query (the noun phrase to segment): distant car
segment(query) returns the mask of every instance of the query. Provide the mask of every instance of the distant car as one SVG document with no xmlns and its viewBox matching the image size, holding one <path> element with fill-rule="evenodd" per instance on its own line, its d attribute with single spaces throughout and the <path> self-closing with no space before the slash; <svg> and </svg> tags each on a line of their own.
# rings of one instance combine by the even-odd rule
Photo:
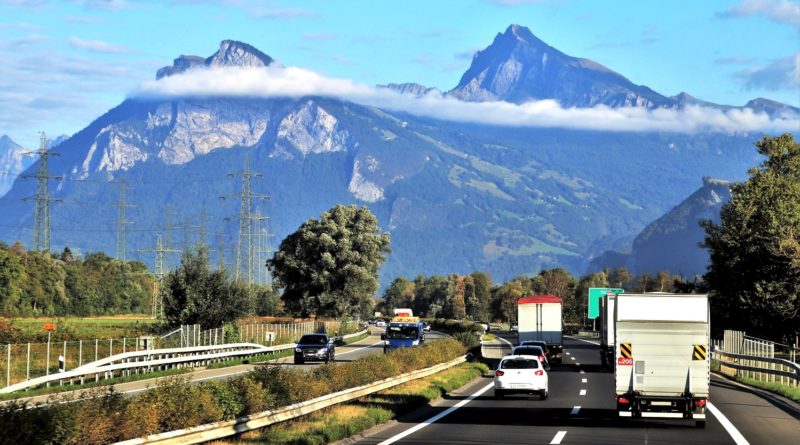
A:
<svg viewBox="0 0 800 445">
<path fill-rule="evenodd" d="M 302 364 L 307 361 L 323 361 L 327 363 L 335 360 L 335 346 L 333 338 L 325 334 L 308 334 L 302 336 L 295 348 L 294 355 L 294 364 Z"/>
<path fill-rule="evenodd" d="M 510 331 L 518 331 L 518 324 L 516 323 L 511 323 L 510 327 Z"/>
<path fill-rule="evenodd" d="M 545 369 L 549 370 L 550 368 L 549 362 L 546 354 L 542 347 L 535 345 L 525 345 L 521 346 L 517 346 L 512 349 L 511 355 L 527 355 L 536 356 L 543 365 Z"/>
<path fill-rule="evenodd" d="M 385 320 L 379 319 L 375 322 L 375 326 L 378 327 L 386 327 L 386 323 Z"/>
<path fill-rule="evenodd" d="M 425 331 L 429 331 L 431 330 L 431 326 L 430 322 L 424 322 L 423 326 Z"/>
<path fill-rule="evenodd" d="M 545 341 L 541 340 L 527 340 L 529 341 L 524 341 L 520 343 L 520 346 L 525 346 L 529 345 L 536 346 L 540 346 L 549 357 L 549 350 Z"/>
<path fill-rule="evenodd" d="M 371 318 L 368 320 L 368 324 L 375 324 L 377 320 L 375 319 L 377 318 Z"/>
<path fill-rule="evenodd" d="M 488 322 L 482 321 L 476 321 L 475 323 L 483 327 L 485 333 L 490 331 L 490 325 Z"/>
<path fill-rule="evenodd" d="M 510 355 L 502 358 L 495 373 L 494 382 L 494 392 L 495 398 L 503 398 L 505 395 L 515 393 L 538 394 L 541 400 L 546 400 L 549 394 L 548 383 L 548 376 L 547 372 L 537 357 L 526 355 Z"/>
</svg>

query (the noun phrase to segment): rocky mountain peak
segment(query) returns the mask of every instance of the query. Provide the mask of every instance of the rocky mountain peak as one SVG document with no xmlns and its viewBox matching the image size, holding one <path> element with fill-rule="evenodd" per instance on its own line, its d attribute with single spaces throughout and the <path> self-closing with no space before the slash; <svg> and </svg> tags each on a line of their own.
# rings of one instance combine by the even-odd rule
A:
<svg viewBox="0 0 800 445">
<path fill-rule="evenodd" d="M 223 40 L 217 52 L 207 58 L 190 55 L 182 55 L 175 59 L 172 66 L 167 66 L 157 70 L 156 79 L 159 79 L 181 73 L 198 66 L 216 67 L 223 66 L 256 67 L 264 67 L 269 65 L 274 62 L 274 59 L 252 46 L 246 43 L 233 40 Z"/>
<path fill-rule="evenodd" d="M 225 40 L 220 43 L 219 50 L 214 54 L 205 60 L 205 65 L 210 66 L 229 66 L 252 67 L 264 67 L 270 65 L 274 60 L 269 56 L 249 44 L 232 40 Z"/>
<path fill-rule="evenodd" d="M 418 97 L 422 97 L 431 92 L 435 92 L 440 93 L 440 90 L 434 87 L 429 87 L 416 83 L 409 82 L 405 83 L 398 84 L 394 83 L 390 83 L 385 85 L 378 85 L 382 88 L 385 88 L 399 92 L 405 94 L 410 94 Z"/>
<path fill-rule="evenodd" d="M 526 27 L 512 24 L 502 34 L 498 34 L 490 46 L 476 53 L 470 67 L 462 77 L 460 83 L 448 93 L 466 101 L 490 101 L 499 100 L 522 103 L 532 100 L 554 99 L 566 107 L 589 107 L 599 104 L 615 107 L 626 106 L 636 106 L 652 108 L 673 106 L 673 101 L 643 86 L 636 85 L 621 75 L 591 60 L 569 56 L 550 46 L 538 38 Z"/>
</svg>

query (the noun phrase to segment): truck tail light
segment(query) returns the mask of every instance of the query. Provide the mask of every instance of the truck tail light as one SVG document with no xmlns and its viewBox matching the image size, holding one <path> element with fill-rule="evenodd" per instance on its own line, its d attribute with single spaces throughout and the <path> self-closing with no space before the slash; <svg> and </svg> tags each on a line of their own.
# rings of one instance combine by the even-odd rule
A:
<svg viewBox="0 0 800 445">
<path fill-rule="evenodd" d="M 695 406 L 701 408 L 705 407 L 706 405 L 706 400 L 704 399 L 696 399 L 694 402 Z"/>
<path fill-rule="evenodd" d="M 497 370 L 495 374 L 495 376 L 500 377 L 504 375 L 504 372 L 500 370 Z"/>
<path fill-rule="evenodd" d="M 541 370 L 537 370 L 536 372 L 535 370 L 535 375 L 538 376 L 543 376 L 544 374 L 545 373 Z"/>
<path fill-rule="evenodd" d="M 617 402 L 620 404 L 626 405 L 630 404 L 630 400 L 626 397 L 624 396 L 618 396 L 617 398 Z"/>
</svg>

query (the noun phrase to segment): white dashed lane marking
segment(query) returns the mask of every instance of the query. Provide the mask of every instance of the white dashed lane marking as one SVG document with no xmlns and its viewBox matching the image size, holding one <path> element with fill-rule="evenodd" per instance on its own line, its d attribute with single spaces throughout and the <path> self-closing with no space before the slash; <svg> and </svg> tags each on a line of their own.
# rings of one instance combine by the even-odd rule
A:
<svg viewBox="0 0 800 445">
<path fill-rule="evenodd" d="M 585 389 L 581 389 L 579 395 L 581 396 L 585 396 L 587 392 L 587 390 Z"/>
<path fill-rule="evenodd" d="M 550 443 L 552 445 L 556 445 L 560 444 L 564 437 L 567 433 L 566 431 L 559 431 L 555 436 Z"/>
</svg>

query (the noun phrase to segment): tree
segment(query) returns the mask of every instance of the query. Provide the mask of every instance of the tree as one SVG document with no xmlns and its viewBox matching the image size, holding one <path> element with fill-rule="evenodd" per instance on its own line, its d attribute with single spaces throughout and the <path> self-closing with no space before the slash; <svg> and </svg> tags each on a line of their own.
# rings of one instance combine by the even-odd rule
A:
<svg viewBox="0 0 800 445">
<path fill-rule="evenodd" d="M 488 320 L 490 316 L 489 312 L 492 300 L 491 292 L 493 285 L 491 277 L 486 272 L 476 271 L 471 274 L 474 285 L 474 300 L 470 299 L 467 300 L 467 313 L 475 320 Z"/>
<path fill-rule="evenodd" d="M 515 321 L 517 317 L 517 303 L 519 299 L 525 296 L 529 292 L 524 283 L 519 279 L 515 279 L 505 283 L 494 291 L 493 304 L 495 319 L 510 322 Z"/>
<path fill-rule="evenodd" d="M 368 315 L 372 296 L 379 287 L 378 272 L 389 251 L 390 234 L 380 233 L 376 217 L 365 207 L 337 205 L 321 215 L 320 220 L 310 219 L 304 223 L 284 240 L 273 258 L 267 262 L 273 270 L 276 282 L 283 290 L 282 297 L 289 312 L 306 316 L 312 313 L 322 316 Z"/>
<path fill-rule="evenodd" d="M 211 270 L 207 247 L 201 246 L 197 250 L 185 252 L 182 257 L 180 267 L 165 276 L 164 315 L 169 326 L 198 323 L 205 329 L 220 327 L 223 323 L 232 321 L 252 311 L 252 299 L 249 291 L 244 284 L 230 280 L 224 269 Z"/>
<path fill-rule="evenodd" d="M 401 276 L 393 280 L 384 292 L 383 299 L 379 306 L 382 313 L 388 314 L 392 314 L 395 308 L 411 308 L 414 300 L 414 283 L 409 281 L 406 277 Z"/>
<path fill-rule="evenodd" d="M 19 311 L 20 300 L 22 292 L 21 286 L 24 272 L 23 267 L 17 257 L 8 253 L 6 249 L 0 249 L 0 313 L 8 315 L 17 314 Z"/>
<path fill-rule="evenodd" d="M 626 284 L 632 279 L 632 276 L 628 270 L 623 267 L 618 268 L 608 273 L 608 281 L 610 285 L 616 288 L 624 288 Z"/>
<path fill-rule="evenodd" d="M 707 220 L 701 223 L 706 232 L 703 245 L 710 253 L 710 263 L 704 278 L 711 290 L 712 312 L 715 319 L 712 326 L 742 329 L 754 334 L 778 339 L 795 336 L 800 330 L 800 245 L 800 146 L 789 133 L 778 137 L 765 137 L 755 144 L 759 153 L 766 158 L 760 165 L 749 170 L 749 179 L 731 186 L 731 200 L 722 207 L 719 225 Z"/>
</svg>

